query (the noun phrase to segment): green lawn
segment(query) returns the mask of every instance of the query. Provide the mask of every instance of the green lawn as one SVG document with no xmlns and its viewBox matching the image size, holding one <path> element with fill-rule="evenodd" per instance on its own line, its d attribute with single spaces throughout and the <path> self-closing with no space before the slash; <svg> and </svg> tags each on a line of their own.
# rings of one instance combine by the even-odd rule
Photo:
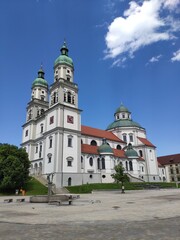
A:
<svg viewBox="0 0 180 240">
<path fill-rule="evenodd" d="M 121 184 L 109 183 L 99 183 L 95 184 L 87 184 L 79 186 L 75 186 L 67 187 L 68 190 L 72 193 L 91 193 L 93 189 L 94 190 L 116 190 L 121 189 Z M 155 187 L 164 188 L 174 188 L 176 187 L 175 183 L 138 183 L 134 183 L 129 182 L 125 183 L 125 190 L 139 190 L 151 188 Z"/>
<path fill-rule="evenodd" d="M 46 187 L 38 181 L 32 177 L 28 182 L 25 187 L 26 193 L 26 195 L 47 195 L 48 191 L 48 188 Z"/>
<path fill-rule="evenodd" d="M 48 191 L 47 187 L 46 187 L 43 185 L 38 181 L 32 177 L 30 177 L 28 182 L 27 183 L 24 187 L 26 194 L 24 195 L 47 195 Z M 0 193 L 1 196 L 6 195 L 15 195 L 15 191 L 10 193 L 9 192 L 5 193 Z M 18 194 L 21 195 L 21 193 Z"/>
<path fill-rule="evenodd" d="M 85 193 L 91 193 L 93 189 L 94 190 L 116 190 L 121 189 L 121 184 L 109 183 L 97 183 L 95 184 L 86 184 L 79 186 L 75 186 L 67 187 L 70 193 L 80 194 Z M 30 177 L 28 182 L 25 186 L 24 188 L 26 191 L 26 195 L 45 195 L 48 193 L 48 189 L 38 181 L 32 177 Z M 156 186 L 162 188 L 175 188 L 177 184 L 173 183 L 144 183 L 146 182 L 138 183 L 134 183 L 128 182 L 126 183 L 125 184 L 125 190 L 137 190 L 148 189 L 149 186 Z M 14 193 L 0 193 L 0 195 L 15 195 L 15 191 Z"/>
</svg>

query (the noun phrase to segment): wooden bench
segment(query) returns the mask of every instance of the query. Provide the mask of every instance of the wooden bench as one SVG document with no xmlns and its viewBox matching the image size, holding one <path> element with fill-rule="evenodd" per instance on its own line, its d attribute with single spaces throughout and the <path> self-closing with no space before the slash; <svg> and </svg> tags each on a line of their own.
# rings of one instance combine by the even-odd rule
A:
<svg viewBox="0 0 180 240">
<path fill-rule="evenodd" d="M 20 198 L 22 199 L 16 199 L 16 202 L 25 202 L 25 198 Z"/>
<path fill-rule="evenodd" d="M 51 204 L 61 205 L 63 201 L 64 202 L 68 202 L 70 206 L 71 204 L 73 199 L 71 195 L 70 196 L 66 195 L 54 195 L 56 196 L 51 196 L 48 203 Z"/>
<path fill-rule="evenodd" d="M 13 199 L 4 199 L 4 203 L 8 203 L 13 202 Z"/>
</svg>

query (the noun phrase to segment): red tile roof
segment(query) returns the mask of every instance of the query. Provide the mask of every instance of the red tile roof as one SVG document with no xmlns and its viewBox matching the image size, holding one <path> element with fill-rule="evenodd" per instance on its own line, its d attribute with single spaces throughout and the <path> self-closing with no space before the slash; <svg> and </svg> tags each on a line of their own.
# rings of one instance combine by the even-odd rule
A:
<svg viewBox="0 0 180 240">
<path fill-rule="evenodd" d="M 83 153 L 94 154 L 99 155 L 98 150 L 98 146 L 94 146 L 86 144 L 81 144 L 81 152 Z"/>
<path fill-rule="evenodd" d="M 98 148 L 98 146 L 94 146 L 86 144 L 81 144 L 81 152 L 84 153 L 99 155 Z M 117 157 L 124 158 L 126 157 L 124 153 L 126 153 L 122 150 L 116 149 L 113 149 L 113 153 L 114 153 L 113 155 Z"/>
<path fill-rule="evenodd" d="M 180 163 L 180 154 L 175 154 L 173 155 L 161 156 L 157 158 L 158 162 L 162 165 L 167 165 Z"/>
<path fill-rule="evenodd" d="M 105 138 L 109 140 L 118 142 L 125 143 L 125 142 L 120 139 L 115 135 L 111 132 L 99 129 L 86 126 L 83 126 L 82 124 L 81 129 L 81 133 L 82 135 L 86 135 L 99 138 Z"/>
<path fill-rule="evenodd" d="M 152 147 L 155 147 L 155 145 L 153 145 L 150 141 L 145 138 L 137 137 L 144 145 Z"/>
<path fill-rule="evenodd" d="M 126 158 L 124 150 L 114 149 L 113 150 L 114 156 L 122 158 Z"/>
</svg>

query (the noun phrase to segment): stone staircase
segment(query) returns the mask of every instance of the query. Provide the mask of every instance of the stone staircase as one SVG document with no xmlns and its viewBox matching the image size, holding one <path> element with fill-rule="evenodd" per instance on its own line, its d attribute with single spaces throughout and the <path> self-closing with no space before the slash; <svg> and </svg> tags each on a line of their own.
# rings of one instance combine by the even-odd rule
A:
<svg viewBox="0 0 180 240">
<path fill-rule="evenodd" d="M 52 190 L 53 194 L 68 194 L 69 192 L 66 188 L 62 187 L 64 188 L 56 188 L 55 183 L 52 187 Z M 33 176 L 35 179 L 45 186 L 48 187 L 48 182 L 46 178 L 45 179 L 46 174 L 45 176 L 41 175 L 37 175 L 39 176 Z"/>
<path fill-rule="evenodd" d="M 130 182 L 146 182 L 142 179 L 134 176 L 129 173 L 126 173 L 130 179 Z"/>
</svg>

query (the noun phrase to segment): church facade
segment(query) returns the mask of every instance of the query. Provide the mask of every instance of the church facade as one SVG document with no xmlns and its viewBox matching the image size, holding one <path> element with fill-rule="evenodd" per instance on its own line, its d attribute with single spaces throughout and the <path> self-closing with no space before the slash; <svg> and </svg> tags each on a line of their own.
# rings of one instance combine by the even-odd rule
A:
<svg viewBox="0 0 180 240">
<path fill-rule="evenodd" d="M 65 186 L 78 185 L 89 183 L 113 182 L 111 175 L 114 171 L 114 166 L 121 163 L 129 176 L 131 181 L 146 181 L 155 182 L 162 181 L 164 176 L 159 171 L 156 153 L 156 147 L 147 139 L 145 128 L 132 120 L 131 113 L 122 103 L 116 110 L 114 114 L 114 121 L 104 130 L 81 125 L 81 111 L 78 106 L 78 86 L 74 81 L 74 66 L 73 61 L 68 55 L 68 49 L 64 41 L 60 55 L 54 62 L 54 82 L 49 86 L 44 76 L 45 74 L 42 68 L 38 71 L 38 75 L 32 84 L 31 101 L 27 104 L 26 121 L 23 127 L 22 147 L 26 149 L 31 163 L 31 167 L 30 171 L 31 175 L 42 175 L 45 179 L 49 173 L 54 175 L 53 181 L 57 188 Z"/>
</svg>

